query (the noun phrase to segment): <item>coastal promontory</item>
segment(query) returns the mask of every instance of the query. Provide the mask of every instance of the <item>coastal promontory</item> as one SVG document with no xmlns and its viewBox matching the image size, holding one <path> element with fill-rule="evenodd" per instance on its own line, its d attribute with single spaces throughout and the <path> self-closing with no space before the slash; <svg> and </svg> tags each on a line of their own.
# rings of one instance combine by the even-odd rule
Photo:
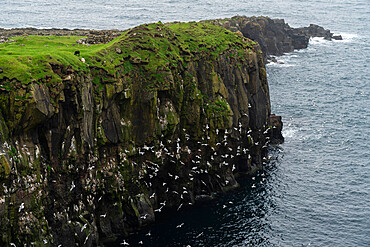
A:
<svg viewBox="0 0 370 247">
<path fill-rule="evenodd" d="M 280 117 L 271 114 L 269 91 L 263 54 L 258 43 L 218 25 L 206 22 L 164 24 L 158 23 L 141 25 L 123 32 L 113 38 L 91 44 L 88 35 L 41 35 L 24 33 L 15 37 L 5 37 L 0 49 L 0 245 L 32 245 L 95 246 L 123 234 L 127 234 L 153 222 L 158 214 L 170 209 L 181 210 L 203 200 L 213 198 L 217 192 L 223 192 L 238 186 L 236 178 L 239 174 L 251 173 L 264 164 L 269 143 L 282 142 Z"/>
</svg>

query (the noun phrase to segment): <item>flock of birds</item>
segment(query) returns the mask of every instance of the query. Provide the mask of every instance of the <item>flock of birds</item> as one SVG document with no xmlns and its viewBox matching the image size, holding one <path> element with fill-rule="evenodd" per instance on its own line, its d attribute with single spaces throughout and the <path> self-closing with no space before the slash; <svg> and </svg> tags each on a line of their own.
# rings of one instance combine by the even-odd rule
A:
<svg viewBox="0 0 370 247">
<path fill-rule="evenodd" d="M 256 176 L 260 176 L 259 181 L 260 179 L 259 184 L 262 184 L 267 180 L 265 172 L 260 173 L 258 172 L 255 176 L 251 177 L 253 183 L 251 186 L 252 189 L 256 189 L 257 187 L 255 182 L 256 180 Z M 222 209 L 226 209 L 229 207 L 233 207 L 234 203 L 233 201 L 228 201 L 227 203 L 222 205 Z M 184 227 L 185 226 L 185 222 L 181 222 L 175 226 L 175 229 L 179 229 Z M 128 242 L 129 241 L 125 239 L 119 244 L 125 246 L 130 246 L 130 243 Z M 203 231 L 199 233 L 193 238 L 197 239 L 205 235 L 204 231 Z M 153 235 L 150 229 L 144 236 L 147 238 L 153 237 L 151 236 Z M 143 240 L 140 240 L 136 242 L 138 243 L 132 245 L 144 245 L 145 242 Z M 161 210 L 164 205 L 165 205 L 165 201 L 164 203 L 159 203 L 162 205 Z M 191 245 L 186 245 L 186 247 L 191 247 Z M 147 217 L 147 213 L 146 215 L 145 215 L 141 217 Z M 155 212 L 162 212 L 159 210 Z M 150 240 L 148 239 L 147 241 L 149 242 Z M 152 197 L 154 197 L 153 194 Z"/>
<path fill-rule="evenodd" d="M 160 157 L 167 156 L 174 158 L 174 157 L 178 157 L 179 152 L 188 152 L 190 158 L 188 163 L 191 164 L 188 175 L 189 181 L 193 181 L 197 174 L 210 174 L 212 166 L 211 161 L 213 164 L 217 157 L 222 158 L 223 162 L 219 162 L 219 168 L 226 167 L 231 163 L 232 158 L 242 155 L 247 155 L 248 159 L 252 159 L 248 149 L 239 145 L 234 151 L 227 143 L 228 133 L 226 129 L 223 141 L 216 143 L 216 146 L 223 146 L 227 147 L 226 152 L 221 154 L 221 153 L 218 149 L 218 153 L 213 146 L 208 146 L 212 150 L 212 154 L 206 162 L 202 159 L 202 148 L 209 144 L 200 142 L 196 143 L 201 147 L 192 152 L 189 147 L 184 148 L 179 145 L 180 141 L 179 137 L 176 142 L 175 140 L 176 152 L 170 152 L 171 148 L 166 147 L 161 141 L 160 145 L 161 149 L 155 153 Z M 168 171 L 165 180 L 167 182 L 163 182 L 163 177 L 158 178 L 162 181 L 161 187 L 164 188 L 165 193 L 170 193 L 178 195 L 183 200 L 184 196 L 189 193 L 189 189 L 184 186 L 182 187 L 182 191 L 170 190 L 168 179 L 173 180 L 178 180 L 180 177 L 169 172 Z M 149 172 L 148 176 L 151 180 L 158 176 L 160 172 L 160 166 L 153 162 L 149 161 L 147 167 Z M 161 213 L 166 205 L 166 200 L 158 203 L 158 207 L 153 211 L 156 213 Z M 155 152 L 152 147 L 147 147 L 145 146 L 139 155 L 144 155 L 146 151 Z M 252 145 L 258 146 L 259 142 L 254 142 L 250 135 L 252 130 L 248 130 L 248 137 L 252 139 Z M 178 229 L 183 228 L 185 224 L 183 221 L 174 228 Z M 149 199 L 156 199 L 156 191 L 150 194 Z M 177 209 L 178 212 L 186 203 L 181 202 Z M 266 180 L 264 172 L 260 176 L 262 177 L 261 184 Z M 146 187 L 151 188 L 153 184 L 145 181 Z M 148 213 L 139 217 L 144 220 L 148 217 Z M 131 245 L 125 240 L 119 244 L 124 245 Z M 235 164 L 231 165 L 232 173 L 236 169 Z M 201 232 L 195 237 L 197 238 L 201 237 L 205 232 Z M 142 245 L 144 244 L 143 240 L 139 240 L 138 245 Z M 203 185 L 206 186 L 208 185 L 202 180 L 198 178 Z M 153 234 L 149 231 L 145 236 L 149 237 Z M 269 129 L 266 129 L 263 133 L 264 135 L 268 134 Z M 256 185 L 254 182 L 251 187 L 252 189 L 256 189 Z M 184 162 L 180 160 L 180 165 L 187 166 Z M 267 136 L 267 142 L 263 148 L 267 146 L 269 141 Z M 227 204 L 231 205 L 234 203 L 230 200 Z M 252 181 L 256 181 L 256 177 L 252 177 Z M 220 179 L 221 179 L 221 175 L 215 174 Z M 227 205 L 223 205 L 222 208 L 227 208 Z M 225 184 L 227 185 L 229 181 L 225 180 Z M 219 129 L 215 130 L 219 135 Z M 206 130 L 208 130 L 208 125 L 206 125 Z M 192 201 L 188 203 L 192 206 Z M 265 158 L 263 162 L 267 162 Z M 206 166 L 202 166 L 205 162 Z"/>
<path fill-rule="evenodd" d="M 191 139 L 188 134 L 184 134 L 185 142 L 178 138 L 174 141 L 168 140 L 166 142 L 160 141 L 159 148 L 154 146 L 150 147 L 145 145 L 136 150 L 138 155 L 142 157 L 153 155 L 158 159 L 167 159 L 169 164 L 180 165 L 184 170 L 188 169 L 187 177 L 167 171 L 164 175 L 162 171 L 163 167 L 150 160 L 146 160 L 140 164 L 130 160 L 132 166 L 137 166 L 145 168 L 146 174 L 139 174 L 137 181 L 142 181 L 151 193 L 148 198 L 157 205 L 154 213 L 161 213 L 166 206 L 167 200 L 156 202 L 162 196 L 158 196 L 156 192 L 166 192 L 163 194 L 178 195 L 180 202 L 177 211 L 181 210 L 182 206 L 191 205 L 194 203 L 190 198 L 191 188 L 184 186 L 179 191 L 170 187 L 178 180 L 183 184 L 188 185 L 196 181 L 200 182 L 200 185 L 207 189 L 207 183 L 201 179 L 200 175 L 215 176 L 225 187 L 230 181 L 225 177 L 223 178 L 214 171 L 215 163 L 219 169 L 227 169 L 234 173 L 237 168 L 232 161 L 236 157 L 246 155 L 248 161 L 252 159 L 249 149 L 240 145 L 233 147 L 229 139 L 233 131 L 242 133 L 242 124 L 230 130 L 224 130 L 223 138 L 213 146 L 209 144 L 210 137 L 208 134 L 210 128 L 208 123 L 203 130 L 207 135 L 192 145 L 183 145 Z M 91 185 L 99 182 L 94 177 L 93 172 L 96 166 L 90 166 L 87 170 L 90 175 L 86 177 L 85 186 L 86 190 L 91 190 Z M 102 171 L 106 176 L 110 176 L 114 170 L 117 160 L 111 158 L 106 165 L 102 167 Z M 128 162 L 131 155 L 135 150 L 126 150 L 119 153 L 119 161 Z M 125 190 L 125 179 L 118 173 L 113 173 L 121 190 Z M 252 147 L 259 146 L 259 142 L 254 142 L 251 134 L 252 130 L 247 130 L 246 135 Z M 31 185 L 37 183 L 37 177 L 24 176 L 25 183 Z M 77 187 L 73 180 L 68 188 L 70 193 Z M 76 212 L 81 211 L 84 206 L 81 200 L 78 206 L 74 208 Z M 90 205 L 94 205 L 94 197 L 90 195 L 88 202 Z M 144 221 L 149 217 L 148 213 L 138 216 Z M 21 203 L 18 210 L 19 214 L 25 207 L 24 203 Z M 202 154 L 206 149 L 209 156 L 203 158 Z M 176 229 L 184 227 L 185 223 L 182 223 L 176 226 Z M 87 228 L 87 223 L 81 227 L 81 232 Z M 266 138 L 267 142 L 262 148 L 267 147 L 269 140 L 268 136 Z M 263 135 L 268 135 L 269 127 L 263 133 Z M 216 128 L 215 133 L 220 136 L 220 130 Z M 105 218 L 107 213 L 99 215 L 101 218 Z M 124 240 L 121 245 L 130 245 Z M 252 184 L 252 189 L 256 188 L 256 184 Z M 184 155 L 188 157 L 186 161 L 183 159 Z M 85 238 L 86 243 L 90 235 Z M 201 232 L 197 237 L 203 236 Z M 150 232 L 145 236 L 151 236 Z M 142 240 L 137 244 L 143 244 Z M 99 197 L 98 202 L 103 198 Z M 224 209 L 228 205 L 223 205 Z M 26 149 L 25 153 L 30 152 Z M 189 146 L 193 147 L 192 151 Z M 255 180 L 254 176 L 251 180 Z M 182 130 L 186 133 L 185 129 Z"/>
</svg>

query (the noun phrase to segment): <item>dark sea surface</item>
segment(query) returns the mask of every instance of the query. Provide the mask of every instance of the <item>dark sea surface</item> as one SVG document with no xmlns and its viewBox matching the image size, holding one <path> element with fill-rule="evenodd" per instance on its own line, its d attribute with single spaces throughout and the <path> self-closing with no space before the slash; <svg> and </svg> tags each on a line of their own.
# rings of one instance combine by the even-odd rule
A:
<svg viewBox="0 0 370 247">
<path fill-rule="evenodd" d="M 124 29 L 148 22 L 185 21 L 229 17 L 236 15 L 257 16 L 261 15 L 285 19 L 292 27 L 306 26 L 312 23 L 319 24 L 344 37 L 344 41 L 326 41 L 315 37 L 311 42 L 308 49 L 293 52 L 277 58 L 283 64 L 275 63 L 267 66 L 273 113 L 283 116 L 285 143 L 270 150 L 271 162 L 252 179 L 243 179 L 240 188 L 204 205 L 200 205 L 177 212 L 166 212 L 158 216 L 159 221 L 153 226 L 125 239 L 132 246 L 287 246 L 370 246 L 370 52 L 370 0 L 273 0 L 251 1 L 213 0 L 181 1 L 175 0 L 153 1 L 62 0 L 48 1 L 44 0 L 0 1 L 0 27 L 6 28 L 21 27 L 54 27 L 63 28 Z"/>
</svg>

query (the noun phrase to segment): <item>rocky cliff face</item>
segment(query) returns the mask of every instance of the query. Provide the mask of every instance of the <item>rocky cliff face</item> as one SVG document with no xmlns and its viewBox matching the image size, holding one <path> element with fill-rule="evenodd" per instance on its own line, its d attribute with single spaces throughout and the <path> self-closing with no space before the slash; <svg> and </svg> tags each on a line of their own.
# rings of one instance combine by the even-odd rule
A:
<svg viewBox="0 0 370 247">
<path fill-rule="evenodd" d="M 6 68 L 0 74 L 1 89 L 0 94 L 0 244 L 34 245 L 93 246 L 122 234 L 132 232 L 154 221 L 155 214 L 170 208 L 182 208 L 193 204 L 198 200 L 213 197 L 215 192 L 225 191 L 238 186 L 235 176 L 240 173 L 252 172 L 262 165 L 269 141 L 278 142 L 281 123 L 279 117 L 271 116 L 269 92 L 262 52 L 257 43 L 216 26 L 203 23 L 178 24 L 164 25 L 160 23 L 134 27 L 108 46 L 85 58 L 87 66 L 79 69 L 65 63 L 51 62 L 45 65 L 51 72 L 37 80 L 20 81 L 17 77 L 5 76 Z"/>
<path fill-rule="evenodd" d="M 259 43 L 264 54 L 267 58 L 272 55 L 276 55 L 279 56 L 285 53 L 291 52 L 295 49 L 300 49 L 307 48 L 310 37 L 322 37 L 328 40 L 337 39 L 342 39 L 341 35 L 335 35 L 329 31 L 320 26 L 313 24 L 307 27 L 295 28 L 290 27 L 283 19 L 272 19 L 268 17 L 256 17 L 236 16 L 229 19 L 222 19 L 207 21 L 224 27 L 234 32 L 241 32 L 242 35 Z"/>
</svg>

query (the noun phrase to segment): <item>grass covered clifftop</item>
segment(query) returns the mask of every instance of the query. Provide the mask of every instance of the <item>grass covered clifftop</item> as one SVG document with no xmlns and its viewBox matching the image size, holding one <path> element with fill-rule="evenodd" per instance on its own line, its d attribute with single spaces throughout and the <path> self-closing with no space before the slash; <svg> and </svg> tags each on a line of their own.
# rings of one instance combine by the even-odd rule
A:
<svg viewBox="0 0 370 247">
<path fill-rule="evenodd" d="M 161 72 L 177 66 L 179 62 L 187 63 L 194 55 L 209 52 L 216 57 L 227 50 L 232 49 L 236 51 L 235 56 L 245 56 L 248 49 L 256 44 L 252 41 L 248 40 L 220 27 L 205 23 L 177 23 L 166 25 L 159 23 L 141 25 L 127 31 L 122 35 L 107 44 L 86 45 L 77 43 L 84 36 L 42 36 L 34 35 L 13 37 L 8 42 L 0 44 L 0 88 L 4 90 L 12 90 L 15 80 L 26 85 L 32 82 L 59 82 L 65 79 L 53 71 L 53 65 L 58 64 L 72 69 L 76 71 L 87 71 L 91 67 L 101 68 L 114 75 L 117 67 L 121 67 L 123 73 L 127 74 L 135 70 L 135 65 L 139 64 L 161 82 Z M 80 51 L 80 56 L 73 55 L 75 51 Z M 86 62 L 82 62 L 80 58 L 84 58 Z"/>
<path fill-rule="evenodd" d="M 54 74 L 51 67 L 50 63 L 58 63 L 64 65 L 69 65 L 76 69 L 86 69 L 86 65 L 82 64 L 79 58 L 73 55 L 75 50 L 80 50 L 86 53 L 92 53 L 102 47 L 104 45 L 96 45 L 89 47 L 85 45 L 78 44 L 75 42 L 83 37 L 76 36 L 43 36 L 33 35 L 31 36 L 22 36 L 14 37 L 9 41 L 0 45 L 0 68 L 2 72 L 0 74 L 0 80 L 4 80 L 4 78 L 14 79 L 23 83 L 23 84 L 27 84 L 32 81 L 41 81 L 47 77 L 45 76 Z M 4 87 L 6 85 L 0 85 Z"/>
<path fill-rule="evenodd" d="M 88 75 L 94 84 L 94 90 L 101 91 L 105 84 L 120 84 L 125 90 L 131 88 L 134 83 L 136 88 L 147 91 L 169 90 L 174 81 L 173 70 L 182 71 L 187 67 L 189 62 L 198 60 L 205 56 L 209 59 L 214 60 L 224 54 L 233 59 L 241 62 L 258 47 L 256 43 L 235 33 L 218 26 L 207 23 L 190 22 L 192 23 L 178 23 L 164 24 L 160 23 L 146 24 L 128 30 L 107 44 L 82 44 L 83 36 L 39 36 L 35 35 L 12 37 L 8 42 L 0 44 L 0 93 L 0 109 L 10 132 L 16 129 L 29 129 L 58 111 L 60 101 L 64 101 L 63 89 L 65 88 L 65 82 L 73 80 L 77 75 L 84 77 Z M 42 115 L 36 118 L 37 113 L 28 109 L 32 104 L 38 104 Z M 52 106 L 45 102 L 43 95 L 46 95 Z M 77 50 L 80 55 L 74 55 Z M 129 89 L 127 93 L 133 93 Z"/>
</svg>

